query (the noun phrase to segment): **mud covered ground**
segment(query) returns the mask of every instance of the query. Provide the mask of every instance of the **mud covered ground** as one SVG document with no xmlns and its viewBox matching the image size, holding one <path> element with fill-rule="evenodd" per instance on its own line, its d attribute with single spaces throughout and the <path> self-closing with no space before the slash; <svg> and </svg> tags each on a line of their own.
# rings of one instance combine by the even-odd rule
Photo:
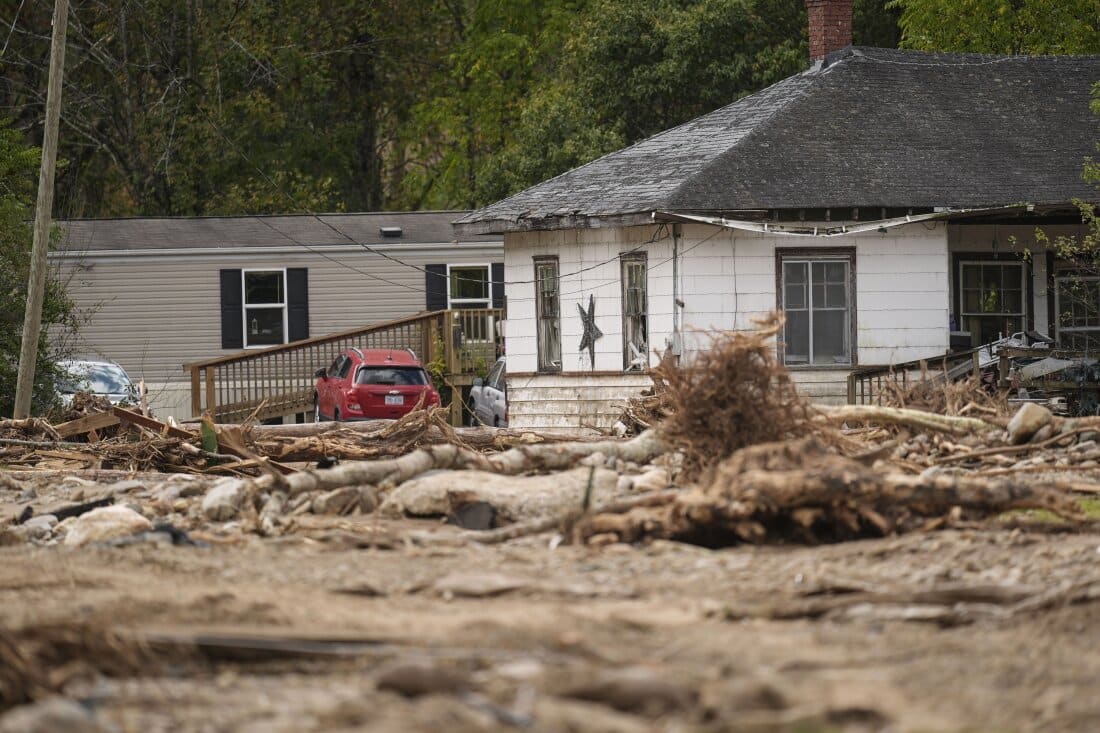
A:
<svg viewBox="0 0 1100 733">
<path fill-rule="evenodd" d="M 200 548 L 147 541 L 118 547 L 15 546 L 0 548 L 0 625 L 24 644 L 70 657 L 47 669 L 87 717 L 66 730 L 176 731 L 483 731 L 1088 731 L 1100 729 L 1100 534 L 1000 524 L 819 547 L 742 547 L 718 551 L 671 543 L 551 548 L 547 534 L 496 546 L 445 543 L 453 528 L 426 521 L 381 522 L 366 517 L 326 541 L 299 534 L 270 540 L 249 536 Z M 362 549 L 346 538 L 373 533 L 399 538 L 415 531 L 442 541 Z M 106 664 L 116 648 L 126 648 L 127 665 Z"/>
</svg>

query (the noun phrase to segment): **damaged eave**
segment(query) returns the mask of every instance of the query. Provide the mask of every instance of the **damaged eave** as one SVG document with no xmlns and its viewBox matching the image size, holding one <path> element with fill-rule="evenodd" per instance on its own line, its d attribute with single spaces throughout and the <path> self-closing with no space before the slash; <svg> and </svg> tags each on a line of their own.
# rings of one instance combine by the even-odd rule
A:
<svg viewBox="0 0 1100 733">
<path fill-rule="evenodd" d="M 1030 204 L 967 209 L 943 209 L 934 212 L 847 224 L 794 225 L 733 219 L 719 216 L 711 216 L 668 211 L 654 211 L 651 220 L 659 222 L 701 223 L 731 229 L 781 236 L 826 238 L 844 236 L 872 231 L 882 231 L 912 223 L 934 220 L 948 220 L 956 217 L 1030 210 Z"/>
<path fill-rule="evenodd" d="M 565 214 L 536 217 L 521 217 L 514 219 L 488 219 L 452 223 L 456 236 L 463 236 L 533 231 L 544 231 L 568 229 L 591 229 L 647 225 L 653 222 L 652 211 L 609 214 Z"/>
</svg>

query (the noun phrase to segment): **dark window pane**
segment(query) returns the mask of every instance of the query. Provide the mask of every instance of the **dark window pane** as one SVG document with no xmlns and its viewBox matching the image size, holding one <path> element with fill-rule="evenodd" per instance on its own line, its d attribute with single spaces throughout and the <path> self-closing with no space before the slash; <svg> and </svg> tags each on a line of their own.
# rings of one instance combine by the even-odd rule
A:
<svg viewBox="0 0 1100 733">
<path fill-rule="evenodd" d="M 845 308 L 847 305 L 847 288 L 846 284 L 831 284 L 826 287 L 826 299 L 824 305 L 831 308 Z"/>
<path fill-rule="evenodd" d="M 284 302 L 283 283 L 283 272 L 244 272 L 245 292 L 245 305 L 272 304 L 280 304 Z"/>
<path fill-rule="evenodd" d="M 1001 281 L 1001 274 L 1000 267 L 993 265 L 982 266 L 982 283 L 984 288 L 988 291 L 990 290 L 995 291 L 1000 287 Z"/>
<path fill-rule="evenodd" d="M 785 362 L 790 364 L 805 363 L 809 362 L 809 311 L 787 311 L 784 333 L 785 355 Z"/>
<path fill-rule="evenodd" d="M 801 262 L 795 262 L 793 263 L 784 263 L 784 280 L 788 283 L 807 283 L 807 263 Z"/>
<path fill-rule="evenodd" d="M 964 290 L 964 300 L 963 309 L 964 313 L 976 313 L 981 311 L 981 295 L 979 290 L 973 289 Z"/>
<path fill-rule="evenodd" d="M 962 270 L 963 274 L 962 279 L 964 287 L 971 288 L 978 288 L 980 285 L 980 267 L 975 265 L 963 265 Z"/>
<path fill-rule="evenodd" d="M 813 352 L 815 364 L 843 363 L 848 361 L 846 315 L 845 311 L 815 311 L 813 315 Z"/>
<path fill-rule="evenodd" d="M 846 279 L 846 264 L 843 262 L 831 262 L 826 263 L 825 272 L 826 280 L 830 283 L 843 283 Z"/>
<path fill-rule="evenodd" d="M 280 308 L 248 308 L 246 312 L 246 342 L 249 346 L 264 345 L 273 345 L 285 343 L 283 327 L 283 320 L 284 310 Z"/>
<path fill-rule="evenodd" d="M 804 283 L 788 283 L 785 288 L 784 309 L 795 309 L 802 310 L 807 308 L 806 293 L 806 287 Z"/>
<path fill-rule="evenodd" d="M 428 383 L 428 378 L 423 369 L 416 367 L 388 367 L 368 366 L 360 369 L 356 377 L 356 384 L 365 385 L 423 385 Z"/>
<path fill-rule="evenodd" d="M 1004 298 L 1002 303 L 1003 311 L 1007 313 L 1017 313 L 1022 312 L 1022 293 L 1018 290 L 1005 290 L 1003 294 Z"/>
</svg>

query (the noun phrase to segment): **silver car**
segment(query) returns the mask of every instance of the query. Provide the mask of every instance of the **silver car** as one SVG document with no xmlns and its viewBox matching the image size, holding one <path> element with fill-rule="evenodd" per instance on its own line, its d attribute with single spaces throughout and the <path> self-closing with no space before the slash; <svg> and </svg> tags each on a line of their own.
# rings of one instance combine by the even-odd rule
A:
<svg viewBox="0 0 1100 733">
<path fill-rule="evenodd" d="M 480 424 L 496 427 L 507 427 L 508 421 L 505 358 L 501 357 L 495 363 L 484 380 L 475 377 L 470 393 L 470 403 L 473 411 L 470 420 L 470 426 L 476 426 Z"/>
<path fill-rule="evenodd" d="M 109 361 L 87 360 L 68 360 L 58 362 L 58 366 L 65 375 L 57 384 L 62 403 L 67 406 L 72 402 L 73 395 L 78 392 L 87 392 L 106 397 L 114 404 L 125 402 L 136 402 L 138 398 L 137 391 L 125 370 L 119 364 Z"/>
</svg>

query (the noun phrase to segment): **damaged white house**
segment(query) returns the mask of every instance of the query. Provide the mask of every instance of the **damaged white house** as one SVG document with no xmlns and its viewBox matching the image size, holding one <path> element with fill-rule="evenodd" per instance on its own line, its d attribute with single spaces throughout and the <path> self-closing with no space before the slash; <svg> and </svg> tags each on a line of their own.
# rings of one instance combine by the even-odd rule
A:
<svg viewBox="0 0 1100 733">
<path fill-rule="evenodd" d="M 851 0 L 810 0 L 811 67 L 746 98 L 549 180 L 455 221 L 460 236 L 498 232 L 504 236 L 510 417 L 513 427 L 560 427 L 611 423 L 622 400 L 649 384 L 647 371 L 664 351 L 683 356 L 706 346 L 708 330 L 751 328 L 755 319 L 777 309 L 786 313 L 785 334 L 776 346 L 803 391 L 818 401 L 844 401 L 848 374 L 859 366 L 892 364 L 944 354 L 954 342 L 976 345 L 1029 328 L 1068 342 L 1100 334 L 1100 287 L 1091 288 L 1099 302 L 1082 310 L 1058 309 L 1060 289 L 1088 279 L 1036 242 L 1037 227 L 1052 237 L 1084 231 L 1075 200 L 1097 200 L 1097 191 L 1082 180 L 1082 164 L 1100 139 L 1100 119 L 1090 111 L 1090 92 L 1100 77 L 1100 57 L 1030 57 L 932 53 L 851 47 Z M 822 17 L 847 18 L 847 23 L 820 23 Z"/>
</svg>

